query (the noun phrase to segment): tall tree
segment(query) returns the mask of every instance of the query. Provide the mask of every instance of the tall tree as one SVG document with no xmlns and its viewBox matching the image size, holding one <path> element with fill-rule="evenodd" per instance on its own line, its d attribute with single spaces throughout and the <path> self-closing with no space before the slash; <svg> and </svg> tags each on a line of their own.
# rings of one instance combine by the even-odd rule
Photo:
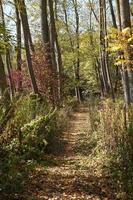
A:
<svg viewBox="0 0 133 200">
<path fill-rule="evenodd" d="M 22 59 L 21 52 L 21 23 L 20 14 L 18 9 L 17 2 L 18 1 L 14 0 L 15 5 L 16 17 L 16 25 L 17 41 L 16 51 L 17 55 L 17 68 L 18 72 L 20 75 L 18 85 L 18 90 L 21 90 L 22 89 L 22 85 L 21 72 Z"/>
<path fill-rule="evenodd" d="M 49 87 L 50 91 L 49 95 L 52 97 L 52 101 L 54 105 L 56 104 L 58 100 L 57 99 L 58 95 L 57 88 L 57 82 L 55 85 L 56 79 L 56 73 L 57 71 L 55 59 L 55 52 L 51 50 L 51 46 L 50 35 L 48 19 L 48 4 L 47 0 L 40 0 L 41 19 L 41 31 L 43 46 L 45 56 L 46 64 L 51 73 L 51 77 L 49 77 L 53 80 L 50 80 L 49 84 L 48 84 L 50 88 Z"/>
<path fill-rule="evenodd" d="M 20 8 L 20 10 L 22 10 L 25 20 L 27 31 L 27 36 L 30 48 L 31 48 L 32 52 L 35 52 L 35 49 L 33 43 L 31 34 L 30 29 L 30 27 L 28 21 L 28 16 L 26 7 L 25 0 L 16 0 L 16 4 L 18 2 L 19 5 L 17 6 L 21 5 Z"/>
<path fill-rule="evenodd" d="M 79 36 L 80 32 L 79 34 L 79 17 L 78 8 L 78 4 L 77 0 L 72 0 L 74 8 L 75 15 L 76 29 L 76 33 L 75 31 L 76 35 L 76 53 L 77 51 L 76 61 L 75 76 L 77 84 L 76 82 L 76 93 L 77 99 L 80 103 L 81 99 L 81 88 L 79 87 L 80 79 L 80 55 L 79 51 L 80 47 Z"/>
<path fill-rule="evenodd" d="M 62 82 L 61 84 L 61 82 L 63 69 L 62 68 L 62 63 L 61 52 L 58 40 L 58 36 L 57 34 L 55 20 L 55 16 L 53 6 L 53 0 L 49 0 L 49 4 L 50 16 L 50 31 L 51 39 L 50 37 L 51 42 L 52 56 L 53 64 L 55 65 L 56 69 L 58 85 L 58 91 L 59 99 L 61 99 L 62 92 L 61 87 Z"/>
<path fill-rule="evenodd" d="M 0 95 L 2 96 L 5 92 L 8 86 L 6 76 L 4 64 L 2 59 L 2 55 L 0 53 Z"/>
<path fill-rule="evenodd" d="M 113 4 L 112 0 L 109 0 L 109 2 L 111 14 L 113 25 L 114 28 L 117 28 L 116 17 L 114 11 Z"/>
<path fill-rule="evenodd" d="M 6 27 L 5 23 L 5 19 L 3 7 L 3 3 L 2 0 L 0 0 L 0 8 L 1 16 L 1 20 L 3 31 L 3 39 L 5 43 L 5 54 L 6 66 L 8 74 L 9 85 L 10 91 L 10 96 L 11 100 L 14 94 L 14 88 L 13 81 L 11 73 L 11 67 L 12 69 L 10 54 L 10 47 L 7 35 Z"/>
<path fill-rule="evenodd" d="M 21 6 L 20 14 L 22 23 L 23 31 L 24 39 L 24 43 L 26 52 L 26 56 L 27 62 L 29 73 L 31 79 L 31 83 L 33 91 L 33 92 L 38 94 L 39 93 L 36 81 L 34 72 L 32 62 L 31 54 L 29 44 L 29 28 L 28 19 L 26 13 L 26 9 L 24 0 L 18 0 L 18 2 Z"/>
<path fill-rule="evenodd" d="M 67 6 L 67 0 L 63 0 L 62 4 L 62 8 L 64 13 L 64 17 L 65 23 L 66 31 L 68 35 L 70 46 L 70 50 L 73 55 L 75 52 L 74 46 L 74 42 L 72 38 L 71 32 L 69 26 L 68 21 Z M 76 80 L 76 66 L 75 59 L 73 59 L 73 72 L 74 80 Z M 78 101 L 78 93 L 77 86 L 75 86 L 75 95 Z"/>
<path fill-rule="evenodd" d="M 120 8 L 120 4 L 119 0 L 116 0 L 116 5 L 117 13 L 118 27 L 120 31 L 121 29 L 121 17 Z"/>
<path fill-rule="evenodd" d="M 122 66 L 122 70 L 123 84 L 125 100 L 125 104 L 128 109 L 128 105 L 133 102 L 133 73 L 131 68 L 132 66 L 132 64 L 128 64 L 127 62 L 126 66 L 124 63 Z M 130 7 L 129 0 L 119 0 L 121 16 L 121 21 L 122 29 L 129 28 L 131 29 L 131 24 L 130 11 Z M 133 59 L 132 60 L 133 53 L 131 51 L 130 44 L 131 46 L 131 42 L 128 42 L 126 51 L 127 51 L 128 54 L 128 58 L 131 62 Z"/>
<path fill-rule="evenodd" d="M 111 93 L 112 98 L 114 99 L 114 94 L 111 78 L 109 67 L 108 60 L 108 54 L 106 50 L 108 44 L 106 40 L 105 39 L 106 35 L 107 37 L 107 27 L 106 10 L 106 1 L 104 0 L 99 0 L 100 17 L 100 61 L 102 74 L 103 80 L 103 82 L 105 94 L 107 94 Z"/>
<path fill-rule="evenodd" d="M 41 31 L 43 46 L 44 49 L 47 62 L 48 66 L 49 64 L 52 69 L 51 55 L 50 50 L 50 35 L 49 30 L 48 19 L 47 4 L 47 0 L 40 0 L 41 17 Z"/>
</svg>

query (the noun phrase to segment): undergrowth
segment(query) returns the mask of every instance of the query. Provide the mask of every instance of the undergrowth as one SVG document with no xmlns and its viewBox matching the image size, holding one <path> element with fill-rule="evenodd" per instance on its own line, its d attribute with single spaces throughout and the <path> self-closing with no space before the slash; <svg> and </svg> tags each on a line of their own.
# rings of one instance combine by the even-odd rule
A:
<svg viewBox="0 0 133 200">
<path fill-rule="evenodd" d="M 109 99 L 100 100 L 90 100 L 89 105 L 90 130 L 93 134 L 94 139 L 97 143 L 96 147 L 94 151 L 95 157 L 97 157 L 99 167 L 101 163 L 103 173 L 107 173 L 114 181 L 115 187 L 117 188 L 116 195 L 116 199 L 123 199 L 127 200 L 133 199 L 133 107 L 130 107 L 129 112 L 129 116 L 128 123 L 124 121 L 126 117 L 123 105 L 123 101 L 119 100 L 115 102 Z"/>
<path fill-rule="evenodd" d="M 24 192 L 24 189 L 28 183 L 30 173 L 41 163 L 46 167 L 51 161 L 52 165 L 54 161 L 51 158 L 47 160 L 48 154 L 54 154 L 59 152 L 61 147 L 61 141 L 62 133 L 66 126 L 69 114 L 74 106 L 74 101 L 69 99 L 68 104 L 64 105 L 59 108 L 54 108 L 46 102 L 43 98 L 37 95 L 31 94 L 30 95 L 16 96 L 12 102 L 5 104 L 5 100 L 2 99 L 0 103 L 0 152 L 1 156 L 0 165 L 0 191 L 1 193 L 0 198 L 8 199 L 17 199 L 19 194 Z"/>
</svg>

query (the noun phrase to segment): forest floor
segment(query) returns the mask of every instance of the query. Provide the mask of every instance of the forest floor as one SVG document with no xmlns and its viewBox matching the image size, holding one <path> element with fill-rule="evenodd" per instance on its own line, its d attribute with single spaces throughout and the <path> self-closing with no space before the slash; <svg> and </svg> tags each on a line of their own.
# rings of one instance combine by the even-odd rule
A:
<svg viewBox="0 0 133 200">
<path fill-rule="evenodd" d="M 58 156 L 49 155 L 46 161 L 50 163 L 46 166 L 41 164 L 30 174 L 29 179 L 29 183 L 27 186 L 23 199 L 26 200 L 41 200 L 45 199 L 54 200 L 65 200 L 80 199 L 85 200 L 89 199 L 94 200 L 115 200 L 115 185 L 112 180 L 110 176 L 106 171 L 106 169 L 104 173 L 104 165 L 101 158 L 97 157 L 97 153 L 94 153 L 94 149 L 96 149 L 97 143 L 94 138 L 93 134 L 89 130 L 89 115 L 88 108 L 82 105 L 73 113 L 69 123 L 67 131 L 63 135 L 62 142 L 66 143 L 64 151 L 57 155 Z"/>
</svg>

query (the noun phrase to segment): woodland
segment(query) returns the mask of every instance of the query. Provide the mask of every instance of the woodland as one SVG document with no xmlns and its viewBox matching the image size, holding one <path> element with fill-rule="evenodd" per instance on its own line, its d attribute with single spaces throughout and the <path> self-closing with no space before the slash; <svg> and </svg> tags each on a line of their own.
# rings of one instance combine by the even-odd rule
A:
<svg viewBox="0 0 133 200">
<path fill-rule="evenodd" d="M 0 200 L 70 200 L 74 199 L 79 200 L 133 200 L 133 68 L 133 0 L 0 0 Z"/>
</svg>

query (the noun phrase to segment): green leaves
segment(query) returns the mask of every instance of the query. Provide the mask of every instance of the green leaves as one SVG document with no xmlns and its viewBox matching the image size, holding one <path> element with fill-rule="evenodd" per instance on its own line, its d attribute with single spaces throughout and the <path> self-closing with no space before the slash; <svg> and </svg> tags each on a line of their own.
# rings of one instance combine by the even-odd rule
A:
<svg viewBox="0 0 133 200">
<path fill-rule="evenodd" d="M 10 42 L 12 37 L 9 30 L 4 27 L 3 24 L 0 24 L 0 53 L 3 53 L 6 49 L 10 49 L 11 45 L 11 43 Z"/>
</svg>

